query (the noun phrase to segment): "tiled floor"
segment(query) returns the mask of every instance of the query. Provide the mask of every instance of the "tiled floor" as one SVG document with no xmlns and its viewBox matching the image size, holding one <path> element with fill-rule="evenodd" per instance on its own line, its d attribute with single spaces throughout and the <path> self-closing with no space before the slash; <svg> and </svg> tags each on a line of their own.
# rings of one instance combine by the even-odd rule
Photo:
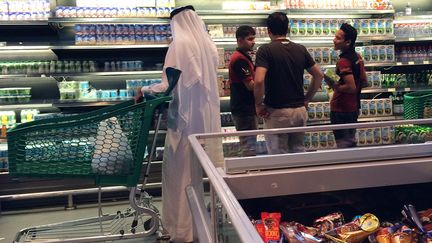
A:
<svg viewBox="0 0 432 243">
<path fill-rule="evenodd" d="M 98 210 L 97 205 L 91 204 L 93 205 L 80 205 L 74 210 L 65 210 L 62 208 L 53 208 L 40 210 L 4 212 L 0 216 L 0 243 L 6 242 L 8 243 L 13 242 L 16 233 L 21 229 L 37 225 L 42 225 L 60 222 L 64 221 L 73 220 L 92 217 L 96 217 L 98 214 Z M 116 213 L 118 210 L 122 211 L 128 208 L 128 204 L 127 200 L 122 202 L 110 203 L 103 203 L 103 213 L 106 214 Z M 121 242 L 155 242 L 156 236 L 143 239 L 126 240 Z M 161 203 L 160 199 L 154 199 L 154 205 L 160 209 Z"/>
</svg>

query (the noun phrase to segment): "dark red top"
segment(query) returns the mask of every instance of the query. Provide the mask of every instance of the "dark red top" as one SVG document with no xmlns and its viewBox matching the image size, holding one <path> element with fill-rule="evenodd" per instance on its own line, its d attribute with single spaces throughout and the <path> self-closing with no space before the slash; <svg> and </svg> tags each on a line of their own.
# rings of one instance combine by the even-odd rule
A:
<svg viewBox="0 0 432 243">
<path fill-rule="evenodd" d="M 339 84 L 344 82 L 343 78 L 347 75 L 353 74 L 356 88 L 356 93 L 354 94 L 343 93 L 336 90 L 334 92 L 332 99 L 330 103 L 331 107 L 331 111 L 336 112 L 354 112 L 360 110 L 360 98 L 361 88 L 362 84 L 367 83 L 367 77 L 365 71 L 364 63 L 362 57 L 357 53 L 353 50 L 341 54 L 339 60 L 336 65 L 336 74 L 340 76 Z"/>
</svg>

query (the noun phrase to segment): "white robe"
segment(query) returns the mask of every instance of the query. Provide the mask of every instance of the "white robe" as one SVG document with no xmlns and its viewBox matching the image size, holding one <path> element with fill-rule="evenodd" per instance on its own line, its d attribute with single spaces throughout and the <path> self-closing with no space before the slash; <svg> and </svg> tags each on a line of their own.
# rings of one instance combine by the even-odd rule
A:
<svg viewBox="0 0 432 243">
<path fill-rule="evenodd" d="M 162 170 L 162 219 L 164 227 L 168 230 L 173 242 L 186 242 L 193 241 L 193 228 L 192 219 L 187 200 L 185 189 L 189 184 L 195 184 L 203 192 L 202 183 L 194 182 L 190 178 L 199 178 L 202 174 L 202 170 L 197 160 L 193 155 L 187 137 L 192 134 L 216 132 L 221 132 L 220 113 L 220 103 L 218 94 L 217 77 L 218 55 L 216 46 L 206 31 L 204 22 L 193 10 L 184 10 L 173 17 L 171 24 L 173 39 L 165 58 L 163 80 L 161 84 L 152 88 L 153 91 L 161 91 L 166 88 L 167 84 L 165 73 L 165 67 L 173 67 L 182 71 L 179 81 L 173 92 L 173 98 L 168 111 L 168 129 L 165 142 L 164 159 Z"/>
</svg>

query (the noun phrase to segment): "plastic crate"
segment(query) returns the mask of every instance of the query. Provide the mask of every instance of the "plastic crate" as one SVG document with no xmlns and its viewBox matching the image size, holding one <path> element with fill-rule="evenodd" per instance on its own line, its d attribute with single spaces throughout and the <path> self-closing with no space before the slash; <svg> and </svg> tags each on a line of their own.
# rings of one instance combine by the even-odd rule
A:
<svg viewBox="0 0 432 243">
<path fill-rule="evenodd" d="M 432 107 L 432 92 L 428 91 L 417 91 L 419 92 L 415 92 L 409 93 L 404 95 L 404 119 L 419 119 L 424 118 L 425 108 L 426 107 L 427 109 L 425 110 L 427 110 Z"/>
<path fill-rule="evenodd" d="M 159 98 L 135 104 L 127 102 L 93 112 L 72 116 L 41 120 L 20 125 L 8 131 L 9 159 L 9 173 L 15 177 L 23 177 L 95 178 L 95 185 L 121 185 L 131 187 L 136 186 L 139 179 L 150 128 L 156 108 L 170 100 L 169 96 Z"/>
</svg>

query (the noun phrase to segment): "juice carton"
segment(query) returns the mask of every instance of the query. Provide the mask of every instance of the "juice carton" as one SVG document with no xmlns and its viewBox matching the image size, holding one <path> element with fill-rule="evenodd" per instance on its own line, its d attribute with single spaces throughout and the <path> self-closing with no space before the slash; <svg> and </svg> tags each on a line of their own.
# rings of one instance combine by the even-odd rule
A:
<svg viewBox="0 0 432 243">
<path fill-rule="evenodd" d="M 311 149 L 318 149 L 320 144 L 320 137 L 318 132 L 312 132 L 311 137 Z"/>
<path fill-rule="evenodd" d="M 367 143 L 366 134 L 366 130 L 364 129 L 357 129 L 358 145 L 359 146 L 365 146 Z"/>
<path fill-rule="evenodd" d="M 386 20 L 384 19 L 378 19 L 377 22 L 377 33 L 380 35 L 386 34 Z"/>
<path fill-rule="evenodd" d="M 310 143 L 312 143 L 311 138 L 311 134 L 310 132 L 306 132 L 304 135 L 304 145 L 306 150 L 311 149 L 312 144 Z"/>
<path fill-rule="evenodd" d="M 394 29 L 393 20 L 391 19 L 386 19 L 385 22 L 385 34 L 392 34 L 394 33 Z"/>
<path fill-rule="evenodd" d="M 330 103 L 328 102 L 324 102 L 323 105 L 324 116 L 322 117 L 325 119 L 330 119 Z"/>
<path fill-rule="evenodd" d="M 334 134 L 332 131 L 329 131 L 327 134 L 327 138 L 328 148 L 335 148 L 336 146 L 336 144 Z"/>
<path fill-rule="evenodd" d="M 322 20 L 318 20 L 320 19 L 316 20 L 315 21 L 315 26 L 314 24 L 315 34 L 317 36 L 321 36 L 323 32 L 323 25 Z"/>
<path fill-rule="evenodd" d="M 366 129 L 366 144 L 369 145 L 373 145 L 374 143 L 374 129 L 373 129 L 369 128 L 371 129 Z"/>
<path fill-rule="evenodd" d="M 316 118 L 316 107 L 315 103 L 309 103 L 308 108 L 308 119 L 311 120 L 315 120 Z"/>
<path fill-rule="evenodd" d="M 376 35 L 378 31 L 378 26 L 377 19 L 370 19 L 369 22 L 369 34 L 372 35 Z"/>
<path fill-rule="evenodd" d="M 372 87 L 376 87 L 373 82 L 373 72 L 366 72 L 368 84 L 368 86 L 374 88 Z"/>
<path fill-rule="evenodd" d="M 330 48 L 326 47 L 325 46 L 322 50 L 322 63 L 325 64 L 331 64 L 331 57 Z"/>
<path fill-rule="evenodd" d="M 364 50 L 363 57 L 364 61 L 367 62 L 371 62 L 372 60 L 372 55 L 371 46 L 366 46 L 362 49 Z"/>
<path fill-rule="evenodd" d="M 328 19 L 324 19 L 322 22 L 322 34 L 326 36 L 330 35 L 330 20 Z"/>
<path fill-rule="evenodd" d="M 315 20 L 311 19 L 308 19 L 306 23 L 307 24 L 306 29 L 306 34 L 310 36 L 314 35 Z"/>
<path fill-rule="evenodd" d="M 360 36 L 361 34 L 361 30 L 360 32 L 361 28 L 361 19 L 354 19 L 353 22 L 353 26 L 357 31 L 359 34 Z"/>
<path fill-rule="evenodd" d="M 323 131 L 325 132 L 319 132 L 319 147 L 322 148 L 327 148 L 328 146 L 328 139 L 327 132 Z"/>
<path fill-rule="evenodd" d="M 375 100 L 370 100 L 369 103 L 369 112 L 370 116 L 376 116 L 377 114 L 377 105 Z"/>
<path fill-rule="evenodd" d="M 387 62 L 387 53 L 386 51 L 387 49 L 385 45 L 381 45 L 376 47 L 379 49 L 378 51 L 379 59 L 378 57 L 379 61 L 385 62 L 386 60 Z"/>
<path fill-rule="evenodd" d="M 369 35 L 370 32 L 369 27 L 370 27 L 369 20 L 367 19 L 362 19 L 360 25 L 360 33 L 363 35 Z"/>
<path fill-rule="evenodd" d="M 319 48 L 315 48 L 314 51 L 314 58 L 315 62 L 321 64 L 323 60 L 322 57 L 322 49 L 318 47 Z"/>
<path fill-rule="evenodd" d="M 382 127 L 381 130 L 381 136 L 382 144 L 390 144 L 392 143 L 390 131 L 390 127 Z"/>
<path fill-rule="evenodd" d="M 339 58 L 339 54 L 338 51 L 337 51 L 332 48 L 330 48 L 330 54 L 331 64 L 336 64 Z"/>
<path fill-rule="evenodd" d="M 376 101 L 376 105 L 377 115 L 379 116 L 383 116 L 385 114 L 384 107 L 384 100 L 382 99 L 377 99 Z"/>
<path fill-rule="evenodd" d="M 292 19 L 294 20 L 290 21 L 290 31 L 291 35 L 295 35 L 294 36 L 299 34 L 299 20 L 297 19 Z"/>
<path fill-rule="evenodd" d="M 313 59 L 314 59 L 315 53 L 314 48 L 308 47 L 307 50 Z"/>
<path fill-rule="evenodd" d="M 378 46 L 370 46 L 371 50 L 371 61 L 374 62 L 378 62 L 379 60 L 379 51 Z"/>
<path fill-rule="evenodd" d="M 335 35 L 339 28 L 339 24 L 337 19 L 334 19 L 330 20 L 330 29 L 331 35 Z"/>
<path fill-rule="evenodd" d="M 379 87 L 380 89 L 381 85 L 381 72 L 379 71 L 374 71 L 373 74 L 373 83 L 375 87 Z"/>
<path fill-rule="evenodd" d="M 373 133 L 374 145 L 375 143 L 377 145 L 382 144 L 382 139 L 381 128 L 375 128 L 373 129 Z"/>
<path fill-rule="evenodd" d="M 319 102 L 320 103 L 316 103 L 315 112 L 316 119 L 321 120 L 323 119 L 324 115 L 324 110 L 323 103 Z"/>
<path fill-rule="evenodd" d="M 393 107 L 392 100 L 390 99 L 384 99 L 384 114 L 387 115 L 393 115 L 393 109 L 392 111 Z"/>
<path fill-rule="evenodd" d="M 360 116 L 365 117 L 369 116 L 369 100 L 361 100 L 361 111 Z"/>
<path fill-rule="evenodd" d="M 298 32 L 298 34 L 302 36 L 306 35 L 306 31 L 307 27 L 306 24 L 306 20 L 304 19 L 300 19 L 298 23 L 299 23 Z"/>
<path fill-rule="evenodd" d="M 387 61 L 394 62 L 395 60 L 395 52 L 394 45 L 387 45 L 386 48 L 386 59 Z"/>
</svg>

